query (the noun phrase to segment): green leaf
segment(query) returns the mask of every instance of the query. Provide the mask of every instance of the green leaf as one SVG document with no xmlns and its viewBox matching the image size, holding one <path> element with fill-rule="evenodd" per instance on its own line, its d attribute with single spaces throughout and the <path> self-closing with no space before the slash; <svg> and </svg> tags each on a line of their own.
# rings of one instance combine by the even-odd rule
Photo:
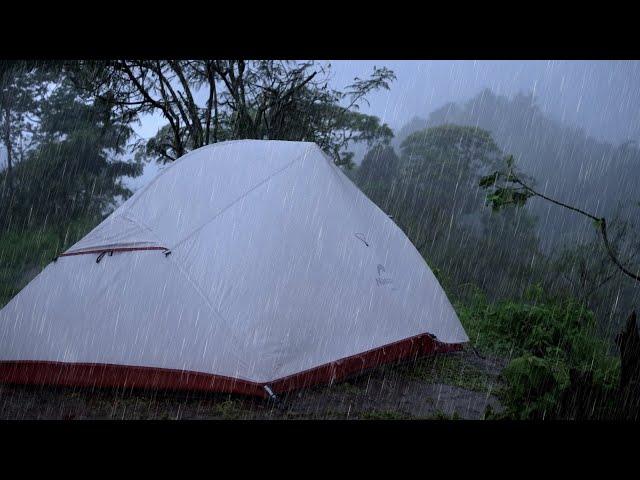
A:
<svg viewBox="0 0 640 480">
<path fill-rule="evenodd" d="M 529 192 L 525 191 L 514 191 L 513 194 L 513 202 L 519 206 L 524 206 L 528 198 L 529 198 L 533 195 Z"/>
<path fill-rule="evenodd" d="M 497 171 L 489 175 L 481 177 L 480 181 L 479 182 L 479 186 L 482 188 L 487 188 L 493 186 L 498 180 L 501 174 L 502 173 Z"/>
<path fill-rule="evenodd" d="M 512 187 L 499 187 L 492 193 L 487 196 L 487 201 L 491 206 L 494 211 L 497 211 L 505 206 L 512 204 L 519 206 L 524 206 L 526 202 L 533 194 L 527 191 Z"/>
<path fill-rule="evenodd" d="M 506 159 L 507 165 L 510 168 L 512 168 L 514 164 L 514 160 L 513 155 L 509 155 Z"/>
</svg>

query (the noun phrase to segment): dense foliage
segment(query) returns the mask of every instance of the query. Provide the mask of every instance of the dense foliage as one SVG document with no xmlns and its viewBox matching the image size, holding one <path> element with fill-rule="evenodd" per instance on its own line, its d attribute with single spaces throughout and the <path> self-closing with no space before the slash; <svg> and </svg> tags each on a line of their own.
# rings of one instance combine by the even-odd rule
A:
<svg viewBox="0 0 640 480">
<path fill-rule="evenodd" d="M 640 208 L 637 195 L 637 186 L 640 181 L 640 149 L 635 141 L 616 144 L 596 139 L 579 129 L 562 122 L 545 112 L 532 94 L 519 94 L 510 98 L 485 89 L 467 101 L 446 104 L 430 113 L 427 118 L 414 118 L 398 131 L 392 145 L 397 149 L 408 136 L 428 128 L 450 123 L 488 130 L 504 153 L 513 155 L 522 178 L 538 192 L 606 219 L 611 246 L 626 267 L 638 266 L 640 247 L 637 231 Z M 549 291 L 560 290 L 587 301 L 599 320 L 611 334 L 621 327 L 621 323 L 638 304 L 640 291 L 633 280 L 609 269 L 611 263 L 599 233 L 591 220 L 538 198 L 530 198 L 525 207 L 514 209 L 513 215 L 521 219 L 535 217 L 532 233 L 537 239 L 539 254 L 526 257 L 538 272 L 531 282 L 542 282 Z M 524 201 L 524 196 L 510 197 L 515 191 L 507 189 L 494 193 L 499 204 Z M 508 289 L 503 297 L 508 298 L 515 292 Z M 502 272 L 496 272 L 495 279 L 503 278 Z"/>
<path fill-rule="evenodd" d="M 507 385 L 502 393 L 508 407 L 507 415 L 523 419 L 538 418 L 553 418 L 563 415 L 563 395 L 571 386 L 571 375 L 590 374 L 592 381 L 591 386 L 606 395 L 614 393 L 619 381 L 619 358 L 611 351 L 612 343 L 599 334 L 595 317 L 584 305 L 570 297 L 553 297 L 544 292 L 540 286 L 533 286 L 520 299 L 489 303 L 481 292 L 476 292 L 468 303 L 457 304 L 457 311 L 474 345 L 483 352 L 511 359 L 503 373 Z M 604 402 L 594 406 L 603 410 L 608 405 Z"/>
</svg>

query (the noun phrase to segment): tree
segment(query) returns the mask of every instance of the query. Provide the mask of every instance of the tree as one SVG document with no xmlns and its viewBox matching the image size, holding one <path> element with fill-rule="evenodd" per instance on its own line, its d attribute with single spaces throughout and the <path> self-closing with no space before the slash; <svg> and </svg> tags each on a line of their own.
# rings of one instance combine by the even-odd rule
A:
<svg viewBox="0 0 640 480">
<path fill-rule="evenodd" d="M 126 197 L 132 193 L 120 182 L 122 176 L 135 176 L 141 174 L 141 166 L 121 158 L 132 132 L 130 125 L 114 117 L 111 105 L 99 99 L 93 101 L 81 95 L 68 80 L 62 77 L 50 95 L 41 102 L 40 122 L 37 134 L 38 144 L 15 169 L 15 202 L 10 206 L 3 204 L 0 208 L 0 218 L 6 226 L 22 221 L 29 222 L 37 221 L 53 223 L 94 215 L 101 216 L 117 196 Z"/>
<path fill-rule="evenodd" d="M 400 160 L 392 147 L 388 145 L 376 145 L 366 153 L 360 165 L 356 171 L 353 180 L 366 195 L 384 211 L 390 211 L 392 207 L 393 196 L 399 172 Z"/>
<path fill-rule="evenodd" d="M 46 91 L 46 79 L 41 68 L 33 62 L 3 61 L 0 65 L 0 140 L 4 148 L 6 160 L 6 168 L 0 190 L 5 200 L 11 201 L 14 187 L 14 170 L 16 162 L 22 160 L 26 151 L 32 146 L 33 136 L 38 114 L 39 101 Z"/>
<path fill-rule="evenodd" d="M 599 233 L 608 256 L 618 270 L 633 280 L 640 282 L 640 266 L 629 266 L 629 261 L 623 261 L 619 258 L 618 253 L 610 240 L 607 221 L 605 217 L 601 217 L 576 207 L 552 198 L 536 190 L 530 186 L 526 177 L 516 170 L 513 155 L 505 158 L 505 166 L 480 179 L 479 184 L 481 188 L 488 190 L 487 201 L 495 211 L 510 205 L 523 206 L 531 197 L 537 197 L 590 219 Z"/>
<path fill-rule="evenodd" d="M 398 191 L 393 202 L 397 206 L 395 216 L 411 230 L 415 231 L 417 246 L 430 241 L 450 226 L 459 222 L 463 215 L 478 211 L 483 206 L 476 185 L 480 176 L 497 163 L 501 155 L 501 151 L 487 131 L 478 128 L 454 125 L 444 125 L 426 129 L 408 136 L 401 146 L 401 164 Z"/>
<path fill-rule="evenodd" d="M 447 104 L 431 113 L 427 123 L 431 126 L 447 123 L 474 126 L 490 131 L 496 142 L 516 157 L 520 170 L 535 178 L 539 185 L 545 185 L 545 194 L 555 198 L 562 198 L 567 204 L 581 206 L 585 211 L 600 212 L 602 216 L 610 217 L 620 202 L 626 202 L 635 192 L 640 181 L 640 147 L 627 143 L 619 146 L 590 136 L 581 129 L 568 125 L 546 113 L 534 96 L 530 94 L 518 94 L 511 97 L 496 94 L 486 89 L 464 102 Z M 570 214 L 566 209 L 555 209 L 545 202 L 528 202 L 528 209 L 544 219 L 545 229 L 537 232 L 544 237 L 544 243 L 559 249 L 568 237 L 577 242 L 584 236 L 584 224 L 582 216 Z M 628 212 L 631 218 L 635 213 Z"/>
<path fill-rule="evenodd" d="M 382 183 L 395 177 L 399 166 L 399 159 L 393 148 L 387 145 L 378 145 L 367 151 L 358 169 L 358 176 L 361 182 L 366 183 Z"/>
<path fill-rule="evenodd" d="M 230 139 L 278 139 L 316 142 L 341 165 L 352 165 L 353 154 L 345 150 L 351 142 L 388 143 L 392 137 L 390 127 L 381 124 L 378 118 L 358 112 L 359 105 L 374 90 L 388 88 L 395 75 L 387 68 L 376 68 L 369 79 L 356 78 L 343 92 L 328 88 L 328 68 L 319 67 L 313 62 L 221 60 L 118 60 L 105 62 L 82 62 L 68 66 L 76 83 L 96 97 L 112 101 L 119 118 L 131 120 L 142 114 L 160 112 L 168 123 L 153 140 L 143 146 L 144 155 L 165 162 L 172 161 L 189 151 L 207 144 Z"/>
<path fill-rule="evenodd" d="M 494 298 L 520 292 L 529 285 L 533 272 L 535 259 L 540 257 L 538 241 L 535 231 L 536 218 L 524 210 L 495 213 L 483 207 L 483 198 L 477 185 L 479 178 L 496 165 L 502 157 L 501 151 L 488 132 L 477 128 L 446 125 L 416 132 L 402 143 L 400 158 L 390 147 L 377 146 L 368 151 L 356 172 L 355 181 L 367 196 L 394 219 L 438 274 L 440 279 L 446 282 L 449 294 L 465 294 L 470 284 L 483 287 L 487 294 Z"/>
</svg>

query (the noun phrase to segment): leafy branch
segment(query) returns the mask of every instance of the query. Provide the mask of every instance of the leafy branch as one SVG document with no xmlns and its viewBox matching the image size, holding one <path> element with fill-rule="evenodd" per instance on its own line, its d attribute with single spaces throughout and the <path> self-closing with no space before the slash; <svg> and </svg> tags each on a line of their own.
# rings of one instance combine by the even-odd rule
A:
<svg viewBox="0 0 640 480">
<path fill-rule="evenodd" d="M 479 186 L 484 189 L 488 190 L 487 201 L 495 212 L 509 205 L 523 206 L 529 198 L 538 197 L 566 209 L 580 214 L 592 220 L 601 237 L 608 255 L 617 268 L 630 278 L 640 282 L 640 272 L 633 272 L 619 259 L 609 240 L 606 217 L 600 217 L 581 209 L 567 204 L 552 198 L 537 191 L 525 182 L 524 175 L 516 173 L 513 156 L 508 156 L 506 160 L 506 169 L 496 171 L 480 179 Z"/>
</svg>

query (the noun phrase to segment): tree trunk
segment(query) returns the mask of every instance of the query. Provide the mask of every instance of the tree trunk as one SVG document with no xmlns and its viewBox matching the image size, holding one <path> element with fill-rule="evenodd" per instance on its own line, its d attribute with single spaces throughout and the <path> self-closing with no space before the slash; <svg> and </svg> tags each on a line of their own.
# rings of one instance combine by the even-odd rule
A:
<svg viewBox="0 0 640 480">
<path fill-rule="evenodd" d="M 6 177 L 7 181 L 7 187 L 10 200 L 13 194 L 13 160 L 12 156 L 13 156 L 11 140 L 11 124 L 10 109 L 7 104 L 4 109 L 4 125 L 3 140 L 7 153 L 7 173 Z"/>
<path fill-rule="evenodd" d="M 640 407 L 640 336 L 638 332 L 635 310 L 627 320 L 627 324 L 625 328 L 616 338 L 616 343 L 620 349 L 621 367 L 620 383 L 619 388 L 620 414 L 626 418 L 631 418 L 636 419 L 639 414 L 638 410 Z"/>
<path fill-rule="evenodd" d="M 218 106 L 218 96 L 216 87 L 215 82 L 215 75 L 213 82 L 213 86 L 214 118 L 213 142 L 217 144 L 218 138 L 219 117 Z"/>
<path fill-rule="evenodd" d="M 212 111 L 215 103 L 215 119 L 216 125 L 214 126 L 213 139 L 213 143 L 217 143 L 217 95 L 215 81 L 215 75 L 211 64 L 207 64 L 206 70 L 208 83 L 209 83 L 209 95 L 207 104 L 206 123 L 205 144 L 211 143 L 211 122 Z"/>
</svg>

